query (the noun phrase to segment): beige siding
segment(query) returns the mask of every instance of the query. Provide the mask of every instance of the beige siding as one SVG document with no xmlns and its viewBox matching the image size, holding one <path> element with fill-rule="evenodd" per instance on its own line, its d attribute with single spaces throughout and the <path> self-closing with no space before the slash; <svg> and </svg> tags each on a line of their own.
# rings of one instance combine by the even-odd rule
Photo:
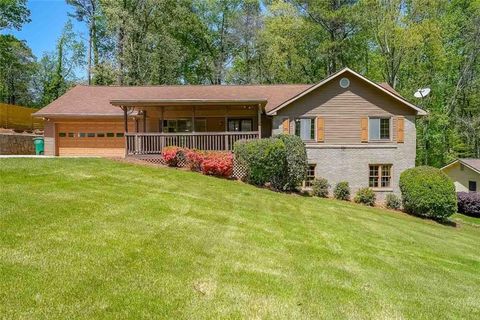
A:
<svg viewBox="0 0 480 320">
<path fill-rule="evenodd" d="M 480 174 L 469 168 L 463 165 L 463 171 L 461 168 L 461 164 L 457 162 L 451 166 L 442 170 L 453 180 L 457 192 L 469 192 L 469 181 L 475 181 L 477 184 L 477 191 L 479 191 L 480 185 Z"/>
<path fill-rule="evenodd" d="M 315 117 L 320 116 L 324 118 L 324 122 L 325 144 L 361 144 L 361 117 L 392 117 L 391 126 L 391 134 L 393 143 L 396 139 L 397 120 L 393 116 L 398 116 L 414 115 L 415 111 L 405 106 L 386 94 L 352 75 L 347 75 L 351 83 L 349 88 L 345 89 L 341 88 L 338 83 L 339 79 L 333 79 L 323 86 L 294 102 L 290 105 L 280 110 L 277 116 L 279 118 L 290 117 L 290 130 L 294 133 L 294 119 L 300 117 Z"/>
</svg>

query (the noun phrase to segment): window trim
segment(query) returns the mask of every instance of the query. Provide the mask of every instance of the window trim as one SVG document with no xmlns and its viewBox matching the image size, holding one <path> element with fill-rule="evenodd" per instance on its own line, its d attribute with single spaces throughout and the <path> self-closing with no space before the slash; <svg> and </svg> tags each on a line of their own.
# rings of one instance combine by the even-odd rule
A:
<svg viewBox="0 0 480 320">
<path fill-rule="evenodd" d="M 367 183 L 369 188 L 376 191 L 393 191 L 393 187 L 392 185 L 394 176 L 393 169 L 393 164 L 389 163 L 371 163 L 369 164 L 368 165 L 368 178 Z M 370 166 L 378 166 L 378 187 L 371 187 L 370 184 Z M 382 187 L 381 184 L 381 180 L 383 176 L 382 173 L 383 166 L 389 166 L 390 168 L 390 185 L 387 187 Z"/>
<path fill-rule="evenodd" d="M 316 142 L 317 140 L 317 128 L 316 117 L 310 116 L 305 116 L 303 117 L 297 117 L 293 119 L 293 134 L 296 135 L 297 127 L 297 120 L 305 119 L 309 119 L 312 121 L 313 125 L 313 138 L 307 139 L 309 140 L 303 140 L 302 138 L 302 141 L 307 142 Z M 301 135 L 297 135 L 300 137 L 301 139 Z"/>
<path fill-rule="evenodd" d="M 367 132 L 368 136 L 368 141 L 371 142 L 392 142 L 393 140 L 393 117 L 391 116 L 368 116 L 368 128 Z M 376 139 L 372 139 L 370 136 L 370 120 L 373 119 L 388 119 L 389 121 L 389 138 L 387 139 L 380 139 L 382 138 Z M 379 129 L 379 138 L 381 135 L 381 124 L 380 122 Z"/>
</svg>

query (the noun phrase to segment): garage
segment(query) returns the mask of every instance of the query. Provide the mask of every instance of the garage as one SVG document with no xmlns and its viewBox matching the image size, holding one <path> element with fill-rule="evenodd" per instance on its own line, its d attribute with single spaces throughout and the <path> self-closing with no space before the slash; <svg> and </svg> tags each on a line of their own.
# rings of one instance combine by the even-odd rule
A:
<svg viewBox="0 0 480 320">
<path fill-rule="evenodd" d="M 125 148 L 124 127 L 122 121 L 110 121 L 108 122 L 60 122 L 55 123 L 56 141 L 56 154 L 60 156 L 93 156 L 116 157 L 123 157 L 125 154 Z"/>
</svg>

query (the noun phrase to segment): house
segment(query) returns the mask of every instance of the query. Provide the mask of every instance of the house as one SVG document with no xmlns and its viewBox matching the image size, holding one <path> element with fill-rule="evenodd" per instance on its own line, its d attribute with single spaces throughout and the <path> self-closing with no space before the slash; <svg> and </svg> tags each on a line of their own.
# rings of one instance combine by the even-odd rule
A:
<svg viewBox="0 0 480 320">
<path fill-rule="evenodd" d="M 477 187 L 480 182 L 480 159 L 459 159 L 447 165 L 441 169 L 445 173 L 454 181 L 456 192 L 476 192 L 478 191 Z"/>
<path fill-rule="evenodd" d="M 150 86 L 132 87 L 76 86 L 34 115 L 45 119 L 45 155 L 95 155 L 136 157 L 160 154 L 163 147 L 171 145 L 208 150 L 231 150 L 235 141 L 245 139 L 256 139 L 281 133 L 296 134 L 305 141 L 310 165 L 306 185 L 315 177 L 325 177 L 333 184 L 346 179 L 354 191 L 361 187 L 370 186 L 382 195 L 386 192 L 399 192 L 398 181 L 402 171 L 415 165 L 416 145 L 415 118 L 427 114 L 423 110 L 407 101 L 386 84 L 377 84 L 346 67 L 316 85 L 259 85 L 181 86 Z"/>
</svg>

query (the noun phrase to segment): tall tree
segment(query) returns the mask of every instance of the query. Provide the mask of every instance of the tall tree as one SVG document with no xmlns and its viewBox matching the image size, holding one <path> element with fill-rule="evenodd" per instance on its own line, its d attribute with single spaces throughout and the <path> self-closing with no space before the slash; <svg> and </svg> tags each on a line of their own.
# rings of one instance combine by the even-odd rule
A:
<svg viewBox="0 0 480 320">
<path fill-rule="evenodd" d="M 2 0 L 0 3 L 0 30 L 13 28 L 19 30 L 24 23 L 30 22 L 29 15 L 30 17 L 30 12 L 26 5 L 27 0 Z"/>
</svg>

